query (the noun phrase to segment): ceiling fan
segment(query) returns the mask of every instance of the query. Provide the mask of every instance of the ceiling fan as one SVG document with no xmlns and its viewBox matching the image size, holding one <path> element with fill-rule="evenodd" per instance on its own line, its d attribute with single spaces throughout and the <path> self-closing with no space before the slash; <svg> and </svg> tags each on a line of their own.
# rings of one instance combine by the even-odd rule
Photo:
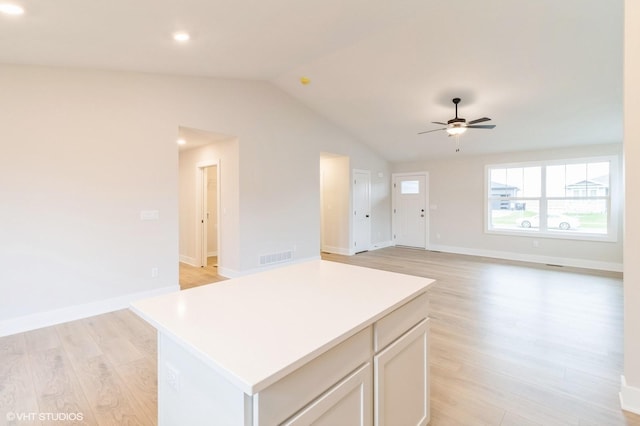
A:
<svg viewBox="0 0 640 426">
<path fill-rule="evenodd" d="M 447 127 L 425 131 L 417 134 L 423 134 L 437 131 L 446 130 L 449 136 L 457 136 L 465 133 L 467 129 L 492 129 L 496 127 L 495 125 L 480 125 L 476 124 L 492 120 L 487 117 L 472 120 L 467 123 L 466 119 L 458 117 L 458 105 L 462 99 L 453 97 L 452 101 L 455 106 L 455 118 L 448 120 L 447 123 L 441 122 L 433 122 L 431 123 L 447 126 Z"/>
</svg>

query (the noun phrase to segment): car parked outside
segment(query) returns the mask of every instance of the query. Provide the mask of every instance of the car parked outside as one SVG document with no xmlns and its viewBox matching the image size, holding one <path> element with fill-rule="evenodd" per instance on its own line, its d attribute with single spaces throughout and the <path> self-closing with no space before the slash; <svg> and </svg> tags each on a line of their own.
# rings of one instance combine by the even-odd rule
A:
<svg viewBox="0 0 640 426">
<path fill-rule="evenodd" d="M 549 214 L 547 217 L 547 227 L 550 229 L 557 229 L 564 230 L 575 229 L 579 227 L 580 223 L 578 219 L 573 217 L 557 214 Z M 536 214 L 535 216 L 520 218 L 516 221 L 517 225 L 523 228 L 538 228 L 540 224 L 540 217 Z"/>
</svg>

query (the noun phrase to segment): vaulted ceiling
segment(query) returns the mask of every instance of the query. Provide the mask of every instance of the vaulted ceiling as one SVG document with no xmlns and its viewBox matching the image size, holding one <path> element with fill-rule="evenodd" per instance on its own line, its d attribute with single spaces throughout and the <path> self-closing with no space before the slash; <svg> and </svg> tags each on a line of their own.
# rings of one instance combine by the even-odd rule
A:
<svg viewBox="0 0 640 426">
<path fill-rule="evenodd" d="M 622 139 L 622 72 L 623 0 L 594 1 L 574 0 L 114 0 L 91 1 L 83 0 L 16 0 L 27 12 L 21 17 L 0 15 L 0 63 L 33 64 L 261 80 L 268 80 L 371 147 L 390 161 L 403 161 L 456 155 L 452 139 L 444 131 L 418 135 L 422 131 L 440 128 L 431 121 L 446 121 L 454 116 L 452 97 L 462 97 L 458 114 L 468 120 L 488 116 L 497 127 L 492 130 L 470 130 L 461 137 L 462 155 L 562 147 L 586 144 L 620 143 Z M 179 30 L 190 32 L 191 40 L 184 44 L 172 40 L 172 33 Z M 306 86 L 299 82 L 303 75 L 311 80 Z"/>
</svg>

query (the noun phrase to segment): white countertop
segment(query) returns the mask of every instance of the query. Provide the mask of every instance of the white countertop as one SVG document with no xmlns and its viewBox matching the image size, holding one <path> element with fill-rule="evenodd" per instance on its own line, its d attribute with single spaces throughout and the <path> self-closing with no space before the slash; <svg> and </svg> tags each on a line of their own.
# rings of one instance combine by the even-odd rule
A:
<svg viewBox="0 0 640 426">
<path fill-rule="evenodd" d="M 368 326 L 424 291 L 434 280 L 326 261 L 317 260 L 284 267 L 132 303 L 132 309 L 164 334 L 179 342 L 188 350 L 247 394 L 255 394 L 330 348 Z"/>
</svg>

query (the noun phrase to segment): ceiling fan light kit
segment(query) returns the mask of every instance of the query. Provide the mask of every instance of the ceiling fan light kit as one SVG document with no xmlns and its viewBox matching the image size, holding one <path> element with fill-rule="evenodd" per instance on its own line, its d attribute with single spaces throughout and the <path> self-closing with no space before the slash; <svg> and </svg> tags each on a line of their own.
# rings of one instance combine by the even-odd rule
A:
<svg viewBox="0 0 640 426">
<path fill-rule="evenodd" d="M 431 123 L 447 126 L 442 128 L 430 130 L 418 133 L 418 135 L 437 131 L 446 130 L 449 136 L 456 136 L 456 152 L 459 152 L 459 142 L 457 137 L 465 133 L 469 129 L 492 129 L 496 127 L 495 125 L 478 125 L 476 124 L 492 120 L 490 118 L 484 117 L 472 120 L 467 123 L 465 118 L 458 117 L 458 105 L 462 100 L 459 98 L 453 98 L 452 101 L 455 106 L 455 117 L 447 121 L 446 123 L 442 122 L 433 122 Z"/>
<path fill-rule="evenodd" d="M 457 124 L 452 127 L 448 127 L 446 130 L 448 134 L 452 136 L 456 135 L 460 135 L 466 132 L 467 128 L 465 126 Z"/>
</svg>

